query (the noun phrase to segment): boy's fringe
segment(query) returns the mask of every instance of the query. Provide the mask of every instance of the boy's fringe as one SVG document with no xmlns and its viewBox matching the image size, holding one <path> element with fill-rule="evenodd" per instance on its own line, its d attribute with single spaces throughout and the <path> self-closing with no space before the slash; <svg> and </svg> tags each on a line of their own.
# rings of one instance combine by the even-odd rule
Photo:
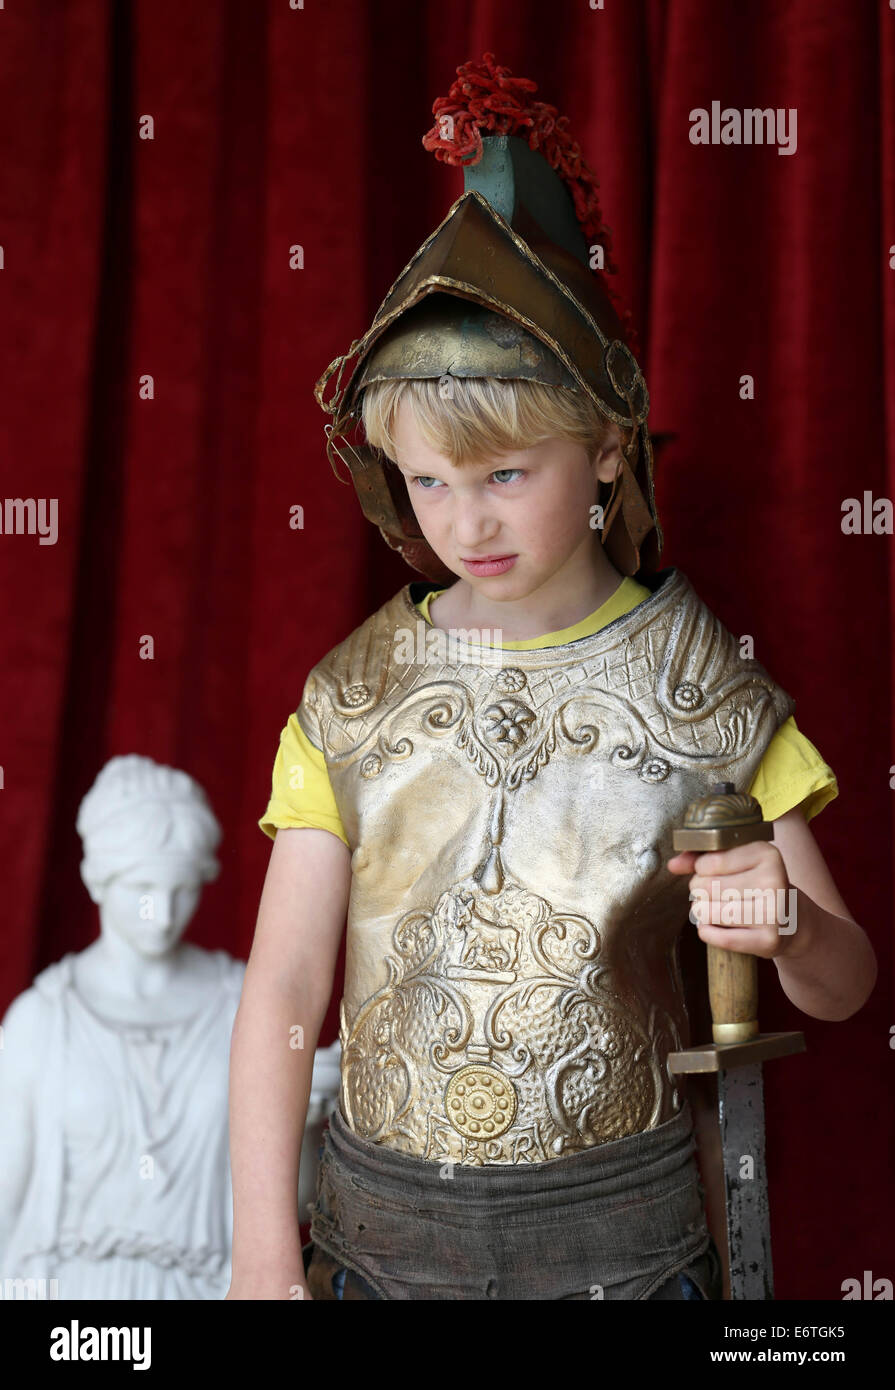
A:
<svg viewBox="0 0 895 1390">
<path fill-rule="evenodd" d="M 458 378 L 451 382 L 452 396 L 446 400 L 436 379 L 398 379 L 371 383 L 363 391 L 362 416 L 367 442 L 394 461 L 394 424 L 401 399 L 410 401 L 416 422 L 424 441 L 458 467 L 510 451 L 526 449 L 547 438 L 562 437 L 584 446 L 590 454 L 603 446 L 610 425 L 586 396 L 526 380 Z"/>
</svg>

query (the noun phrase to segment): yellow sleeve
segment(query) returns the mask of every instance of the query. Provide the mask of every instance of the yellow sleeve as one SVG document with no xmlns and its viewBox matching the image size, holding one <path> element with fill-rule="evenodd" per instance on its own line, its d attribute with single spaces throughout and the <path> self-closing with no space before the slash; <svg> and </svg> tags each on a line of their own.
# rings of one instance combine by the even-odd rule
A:
<svg viewBox="0 0 895 1390">
<path fill-rule="evenodd" d="M 293 713 L 282 731 L 272 777 L 272 793 L 266 811 L 258 823 L 262 831 L 274 840 L 277 829 L 300 827 L 327 829 L 339 837 L 349 847 L 336 804 L 323 753 L 307 738 L 298 721 L 297 715 Z"/>
<path fill-rule="evenodd" d="M 775 820 L 797 806 L 801 808 L 806 821 L 810 820 L 838 795 L 838 783 L 834 772 L 823 759 L 817 749 L 798 729 L 794 718 L 790 717 L 778 729 L 767 748 L 749 790 L 752 795 L 760 802 L 765 820 Z"/>
</svg>

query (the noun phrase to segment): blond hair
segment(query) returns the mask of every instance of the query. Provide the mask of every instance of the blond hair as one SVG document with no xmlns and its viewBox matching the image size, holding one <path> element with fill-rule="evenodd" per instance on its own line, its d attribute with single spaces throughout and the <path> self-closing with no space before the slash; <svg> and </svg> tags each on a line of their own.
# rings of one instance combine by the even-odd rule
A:
<svg viewBox="0 0 895 1390">
<path fill-rule="evenodd" d="M 524 450 L 554 436 L 583 445 L 590 458 L 604 446 L 610 425 L 586 394 L 523 379 L 448 377 L 439 379 L 393 379 L 372 383 L 363 390 L 362 415 L 367 442 L 395 461 L 394 431 L 398 404 L 407 397 L 420 433 L 427 445 L 448 459 L 453 466 L 482 462 L 496 454 Z M 450 386 L 445 393 L 442 381 Z"/>
</svg>

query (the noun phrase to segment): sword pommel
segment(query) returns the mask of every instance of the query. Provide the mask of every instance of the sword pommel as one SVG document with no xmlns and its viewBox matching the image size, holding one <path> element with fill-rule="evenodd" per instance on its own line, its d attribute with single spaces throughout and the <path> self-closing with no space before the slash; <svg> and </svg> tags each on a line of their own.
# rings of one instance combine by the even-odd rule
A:
<svg viewBox="0 0 895 1390">
<path fill-rule="evenodd" d="M 773 825 L 769 822 L 764 822 L 761 805 L 754 796 L 735 792 L 733 783 L 716 783 L 709 795 L 689 804 L 685 813 L 683 826 L 675 830 L 673 842 L 676 851 L 694 850 L 701 853 L 730 848 L 740 843 L 773 838 Z"/>
</svg>

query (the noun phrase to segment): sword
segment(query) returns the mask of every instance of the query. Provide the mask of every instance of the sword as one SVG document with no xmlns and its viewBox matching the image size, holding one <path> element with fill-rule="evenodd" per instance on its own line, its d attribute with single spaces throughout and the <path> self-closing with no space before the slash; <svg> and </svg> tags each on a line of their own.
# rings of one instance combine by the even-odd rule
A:
<svg viewBox="0 0 895 1390">
<path fill-rule="evenodd" d="M 760 1033 L 757 1016 L 757 957 L 708 945 L 707 956 L 713 1043 L 668 1054 L 668 1069 L 671 1074 L 711 1073 L 717 1074 L 719 1123 L 723 1158 L 731 1300 L 774 1300 L 766 1163 L 762 1063 L 806 1050 L 803 1032 Z M 683 827 L 674 830 L 673 844 L 676 851 L 709 852 L 760 839 L 773 839 L 773 824 L 763 820 L 761 806 L 753 796 L 735 793 L 734 783 L 715 783 L 710 795 L 688 805 Z"/>
</svg>

